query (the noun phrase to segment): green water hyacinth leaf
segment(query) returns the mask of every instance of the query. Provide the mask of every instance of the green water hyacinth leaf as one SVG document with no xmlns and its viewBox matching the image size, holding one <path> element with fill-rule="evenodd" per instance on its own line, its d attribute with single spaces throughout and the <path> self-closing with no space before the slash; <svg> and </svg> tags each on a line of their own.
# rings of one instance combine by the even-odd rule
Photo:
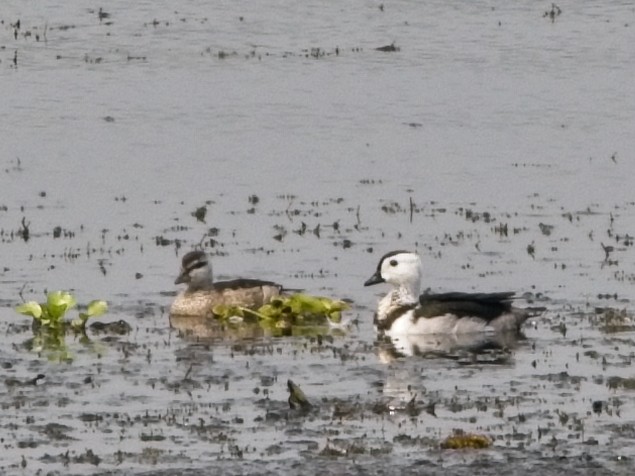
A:
<svg viewBox="0 0 635 476">
<path fill-rule="evenodd" d="M 64 320 L 67 311 L 77 305 L 75 298 L 69 292 L 63 291 L 55 291 L 47 293 L 47 298 L 45 303 L 38 303 L 34 301 L 28 302 L 16 307 L 16 311 L 22 314 L 31 316 L 38 325 L 49 327 L 63 332 L 66 325 L 70 324 L 71 328 L 76 331 L 84 331 L 86 321 L 91 317 L 98 316 L 106 312 L 108 308 L 107 303 L 102 300 L 96 300 L 92 301 L 88 304 L 86 312 L 79 313 L 78 318 L 70 322 Z"/>
<path fill-rule="evenodd" d="M 70 293 L 62 291 L 56 291 L 52 292 L 49 292 L 47 296 L 46 311 L 51 320 L 56 321 L 61 320 L 67 311 L 76 305 L 76 301 Z"/>
<path fill-rule="evenodd" d="M 315 324 L 329 320 L 336 323 L 341 320 L 341 311 L 349 308 L 345 302 L 324 297 L 312 296 L 307 294 L 299 293 L 294 295 L 277 297 L 256 310 L 236 306 L 216 305 L 212 310 L 212 315 L 221 320 L 228 320 L 234 317 L 241 317 L 252 321 L 257 320 L 263 325 L 279 328 L 288 328 L 300 324 Z"/>
<path fill-rule="evenodd" d="M 95 317 L 104 314 L 108 309 L 108 305 L 106 301 L 102 300 L 93 300 L 88 304 L 86 313 L 88 317 Z"/>
<path fill-rule="evenodd" d="M 53 292 L 49 292 L 47 296 L 47 304 L 50 308 L 51 306 L 55 307 L 60 308 L 64 307 L 65 311 L 76 306 L 76 301 L 74 297 L 69 293 L 64 291 L 55 291 Z"/>
<path fill-rule="evenodd" d="M 67 304 L 61 304 L 57 305 L 53 304 L 49 304 L 46 308 L 46 315 L 52 320 L 56 321 L 61 320 L 66 312 L 67 308 Z"/>
<path fill-rule="evenodd" d="M 212 313 L 216 316 L 221 316 L 226 319 L 230 318 L 234 315 L 242 316 L 242 312 L 238 308 L 222 304 L 218 304 L 212 308 Z"/>
<path fill-rule="evenodd" d="M 86 323 L 89 318 L 103 314 L 107 311 L 108 307 L 106 301 L 100 300 L 91 301 L 87 306 L 85 312 L 80 312 L 76 318 L 71 320 L 65 319 L 68 310 L 78 305 L 75 299 L 68 291 L 54 291 L 47 294 L 46 302 L 40 303 L 32 301 L 23 304 L 16 307 L 16 312 L 33 317 L 33 330 L 35 334 L 31 347 L 34 352 L 46 354 L 50 359 L 60 362 L 72 361 L 72 355 L 66 345 L 65 338 L 68 331 L 73 331 L 81 343 L 89 342 L 86 332 Z"/>
<path fill-rule="evenodd" d="M 86 322 L 89 318 L 98 316 L 103 314 L 107 311 L 108 307 L 107 302 L 102 300 L 93 300 L 88 304 L 86 312 L 79 312 L 79 319 L 74 319 L 71 323 L 71 327 L 77 330 L 84 330 Z"/>
<path fill-rule="evenodd" d="M 28 302 L 16 307 L 16 311 L 21 314 L 30 316 L 37 319 L 41 317 L 43 312 L 40 304 L 34 301 L 30 301 Z"/>
</svg>

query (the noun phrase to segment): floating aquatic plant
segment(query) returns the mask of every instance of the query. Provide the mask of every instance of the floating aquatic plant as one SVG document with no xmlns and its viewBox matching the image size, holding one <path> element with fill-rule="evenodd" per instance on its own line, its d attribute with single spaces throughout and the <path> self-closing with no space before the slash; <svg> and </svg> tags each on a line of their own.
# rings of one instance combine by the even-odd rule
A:
<svg viewBox="0 0 635 476">
<path fill-rule="evenodd" d="M 313 296 L 302 293 L 298 293 L 287 296 L 280 296 L 273 299 L 268 303 L 255 310 L 237 306 L 217 305 L 211 310 L 215 318 L 232 322 L 239 322 L 256 319 L 263 325 L 283 328 L 303 324 L 314 324 L 322 322 L 326 319 L 330 322 L 339 323 L 341 319 L 341 312 L 348 308 L 348 304 L 339 300 L 335 300 L 325 297 Z"/>
<path fill-rule="evenodd" d="M 100 300 L 91 301 L 87 306 L 85 312 L 79 312 L 78 317 L 69 322 L 65 320 L 66 312 L 77 305 L 76 299 L 69 293 L 64 291 L 54 291 L 48 293 L 46 302 L 42 303 L 34 301 L 30 301 L 16 307 L 16 311 L 24 315 L 32 316 L 36 325 L 48 328 L 52 330 L 64 331 L 68 324 L 73 331 L 80 332 L 85 331 L 86 323 L 89 318 L 98 316 L 104 314 L 107 310 L 107 305 L 106 301 Z"/>
<path fill-rule="evenodd" d="M 105 313 L 108 307 L 106 301 L 100 300 L 91 301 L 84 312 L 79 312 L 77 318 L 70 321 L 65 319 L 68 311 L 77 306 L 76 300 L 70 293 L 63 291 L 54 291 L 47 294 L 46 302 L 41 303 L 30 301 L 16 307 L 16 311 L 33 318 L 33 328 L 34 336 L 29 345 L 30 349 L 38 353 L 45 352 L 49 359 L 61 362 L 70 361 L 73 357 L 67 346 L 65 338 L 68 329 L 81 336 L 80 339 L 87 343 L 88 339 L 85 333 L 88 319 Z"/>
</svg>

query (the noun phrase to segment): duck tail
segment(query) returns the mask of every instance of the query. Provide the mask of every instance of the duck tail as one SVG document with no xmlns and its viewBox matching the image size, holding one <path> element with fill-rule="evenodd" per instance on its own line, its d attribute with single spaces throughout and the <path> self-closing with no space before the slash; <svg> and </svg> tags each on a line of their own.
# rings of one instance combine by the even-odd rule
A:
<svg viewBox="0 0 635 476">
<path fill-rule="evenodd" d="M 543 307 L 529 307 L 525 308 L 512 308 L 509 313 L 490 323 L 498 332 L 520 332 L 522 326 L 526 320 L 532 317 L 536 317 L 547 309 Z"/>
<path fill-rule="evenodd" d="M 539 315 L 545 312 L 548 309 L 545 307 L 541 307 L 538 306 L 534 307 L 529 307 L 521 309 L 527 313 L 527 317 L 534 317 Z"/>
</svg>

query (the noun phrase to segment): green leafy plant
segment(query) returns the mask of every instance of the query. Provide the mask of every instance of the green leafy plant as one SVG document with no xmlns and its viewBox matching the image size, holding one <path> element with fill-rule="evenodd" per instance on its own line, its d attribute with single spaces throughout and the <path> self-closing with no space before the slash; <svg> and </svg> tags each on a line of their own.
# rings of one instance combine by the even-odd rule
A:
<svg viewBox="0 0 635 476">
<path fill-rule="evenodd" d="M 77 305 L 76 299 L 69 293 L 64 291 L 56 291 L 47 293 L 47 300 L 43 303 L 39 303 L 35 301 L 30 301 L 16 307 L 16 311 L 21 314 L 30 316 L 34 319 L 34 323 L 39 326 L 48 328 L 57 331 L 65 331 L 68 325 L 73 330 L 77 332 L 84 332 L 87 320 L 92 317 L 98 316 L 105 313 L 108 307 L 106 301 L 100 300 L 96 300 L 92 301 L 88 304 L 85 312 L 79 312 L 78 317 L 69 322 L 65 320 L 66 312 Z"/>
<path fill-rule="evenodd" d="M 313 325 L 319 323 L 323 323 L 327 320 L 338 324 L 341 319 L 341 312 L 349 307 L 345 302 L 324 297 L 315 296 L 299 293 L 288 296 L 279 296 L 256 310 L 238 306 L 232 306 L 220 305 L 216 306 L 211 310 L 214 317 L 220 320 L 231 322 L 246 320 L 258 320 L 264 327 L 285 328 L 300 325 Z"/>
</svg>

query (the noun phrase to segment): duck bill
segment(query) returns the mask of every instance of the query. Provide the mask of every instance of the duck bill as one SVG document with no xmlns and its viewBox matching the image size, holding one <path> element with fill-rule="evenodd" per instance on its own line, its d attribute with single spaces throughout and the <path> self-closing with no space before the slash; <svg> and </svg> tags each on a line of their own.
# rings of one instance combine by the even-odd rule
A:
<svg viewBox="0 0 635 476">
<path fill-rule="evenodd" d="M 378 271 L 370 277 L 366 282 L 365 280 L 364 286 L 368 286 L 377 284 L 385 282 L 385 281 L 381 276 L 380 272 Z"/>
<path fill-rule="evenodd" d="M 182 272 L 176 279 L 174 282 L 174 284 L 176 284 L 189 283 L 191 279 L 188 273 Z"/>
</svg>

